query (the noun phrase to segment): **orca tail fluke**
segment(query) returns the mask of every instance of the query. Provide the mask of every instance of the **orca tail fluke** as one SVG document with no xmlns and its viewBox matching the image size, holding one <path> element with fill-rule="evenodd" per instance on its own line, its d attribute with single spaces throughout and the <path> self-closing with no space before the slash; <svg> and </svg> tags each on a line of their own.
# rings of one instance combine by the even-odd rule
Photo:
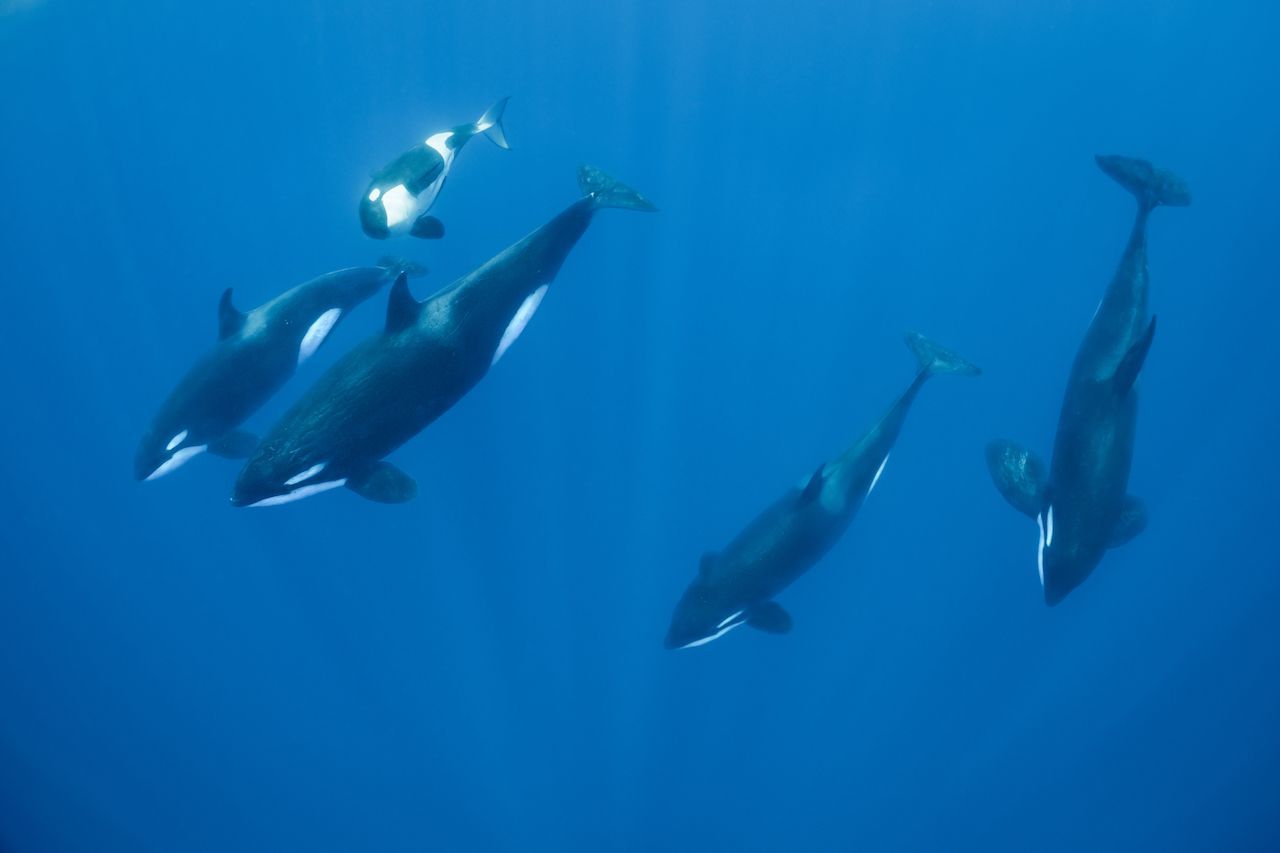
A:
<svg viewBox="0 0 1280 853">
<path fill-rule="evenodd" d="M 376 262 L 378 266 L 397 276 L 402 272 L 410 277 L 421 277 L 428 273 L 428 267 L 413 261 L 392 255 L 385 255 Z"/>
<path fill-rule="evenodd" d="M 492 105 L 473 126 L 473 134 L 483 134 L 499 147 L 506 150 L 510 150 L 510 146 L 506 138 L 502 119 L 509 97 L 503 97 Z"/>
<path fill-rule="evenodd" d="M 1095 160 L 1102 171 L 1133 194 L 1142 209 L 1148 211 L 1158 206 L 1185 206 L 1190 204 L 1191 196 L 1185 181 L 1171 171 L 1158 168 L 1146 160 L 1116 155 L 1095 155 Z"/>
<path fill-rule="evenodd" d="M 905 336 L 905 341 L 917 360 L 920 370 L 928 375 L 949 374 L 975 376 L 981 374 L 981 369 L 950 350 L 944 348 L 917 332 L 908 332 Z"/>
<path fill-rule="evenodd" d="M 587 165 L 579 167 L 578 176 L 579 186 L 584 196 L 591 199 L 597 208 L 620 208 L 645 212 L 653 212 L 658 209 L 639 192 L 613 178 L 597 168 Z"/>
</svg>

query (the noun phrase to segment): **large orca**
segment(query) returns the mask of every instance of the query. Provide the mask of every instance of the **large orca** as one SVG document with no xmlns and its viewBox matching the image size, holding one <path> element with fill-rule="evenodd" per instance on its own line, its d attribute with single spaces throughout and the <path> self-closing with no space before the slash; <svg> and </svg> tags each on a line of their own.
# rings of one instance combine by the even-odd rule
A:
<svg viewBox="0 0 1280 853">
<path fill-rule="evenodd" d="M 886 414 L 837 460 L 820 466 L 807 480 L 794 487 L 752 521 L 722 552 L 703 555 L 698 573 L 677 603 L 665 641 L 666 648 L 688 648 L 704 645 L 743 623 L 774 634 L 790 631 L 791 617 L 774 599 L 783 590 L 817 563 L 843 534 L 881 476 L 912 403 L 928 378 L 936 374 L 978 375 L 979 368 L 913 332 L 906 339 L 920 366 L 915 378 Z"/>
<path fill-rule="evenodd" d="M 240 473 L 231 501 L 238 506 L 266 506 L 288 502 L 344 485 L 370 500 L 392 503 L 410 500 L 416 493 L 415 482 L 382 459 L 438 418 L 477 384 L 523 331 L 564 261 L 601 208 L 615 207 L 643 211 L 655 209 L 642 195 L 593 168 L 583 166 L 578 177 L 584 196 L 550 221 L 422 303 L 413 298 L 402 275 L 390 291 L 385 328 L 339 360 L 271 430 Z"/>
<path fill-rule="evenodd" d="M 1180 178 L 1145 161 L 1119 156 L 1096 156 L 1099 168 L 1135 195 L 1137 213 L 1128 242 L 1112 280 L 1094 314 L 1070 372 L 1049 470 L 1035 454 L 1007 440 L 991 441 L 986 450 L 987 463 L 997 489 L 1015 509 L 1036 520 L 1039 528 L 1038 567 L 1045 602 L 1052 607 L 1083 582 L 1098 564 L 1106 550 L 1129 541 L 1147 525 L 1142 502 L 1127 493 L 1132 456 L 1137 407 L 1136 383 L 1155 333 L 1155 316 L 1148 318 L 1147 221 L 1152 210 L 1159 205 L 1184 206 L 1191 202 L 1187 186 Z"/>
<path fill-rule="evenodd" d="M 386 166 L 374 173 L 361 201 L 359 210 L 361 225 L 367 235 L 379 239 L 405 234 L 428 239 L 441 238 L 444 233 L 443 223 L 428 213 L 443 186 L 457 154 L 472 136 L 483 134 L 501 148 L 509 149 L 502 123 L 502 117 L 508 98 L 504 97 L 496 103 L 476 122 L 433 134 L 422 143 L 406 151 Z"/>
<path fill-rule="evenodd" d="M 235 429 L 292 377 L 297 367 L 315 352 L 344 315 L 400 274 L 421 269 L 412 264 L 387 258 L 383 266 L 346 269 L 329 273 L 296 287 L 244 314 L 234 307 L 230 287 L 220 297 L 218 340 L 191 368 L 166 399 L 139 444 L 135 457 L 135 477 L 140 480 L 151 480 L 165 475 L 205 450 L 229 458 L 247 458 L 257 441 L 254 436 Z"/>
</svg>

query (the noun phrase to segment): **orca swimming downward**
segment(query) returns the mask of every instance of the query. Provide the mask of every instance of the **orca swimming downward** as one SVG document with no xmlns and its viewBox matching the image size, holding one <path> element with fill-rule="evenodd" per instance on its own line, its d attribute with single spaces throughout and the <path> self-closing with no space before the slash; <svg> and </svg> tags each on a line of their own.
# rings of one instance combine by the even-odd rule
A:
<svg viewBox="0 0 1280 853">
<path fill-rule="evenodd" d="M 589 166 L 578 173 L 583 197 L 543 226 L 422 303 L 413 298 L 402 275 L 390 291 L 385 330 L 362 343 L 336 363 L 270 431 L 239 475 L 231 501 L 238 506 L 264 506 L 285 503 L 343 485 L 370 500 L 391 503 L 407 501 L 417 493 L 415 481 L 382 459 L 441 416 L 479 382 L 524 330 L 561 266 L 600 208 L 616 207 L 648 212 L 655 209 L 642 195 Z"/>
<path fill-rule="evenodd" d="M 361 201 L 359 211 L 362 228 L 368 236 L 379 239 L 408 233 L 415 237 L 434 239 L 444 236 L 444 228 L 440 220 L 428 214 L 449 173 L 456 155 L 473 135 L 483 134 L 501 148 L 509 149 L 501 119 L 508 99 L 504 97 L 496 103 L 476 122 L 433 134 L 422 143 L 408 150 L 373 175 Z"/>
<path fill-rule="evenodd" d="M 913 401 L 927 379 L 936 374 L 978 375 L 980 369 L 914 332 L 905 339 L 918 360 L 919 371 L 911 384 L 881 419 L 837 460 L 820 466 L 807 481 L 790 490 L 755 519 L 721 552 L 703 555 L 699 570 L 676 606 L 664 644 L 668 649 L 702 646 L 744 623 L 769 633 L 786 633 L 791 627 L 791 616 L 773 599 L 820 560 L 840 538 L 880 478 Z"/>
<path fill-rule="evenodd" d="M 246 458 L 257 443 L 256 437 L 235 429 L 285 384 L 299 366 L 313 354 L 345 315 L 401 273 L 422 271 L 413 264 L 387 259 L 383 266 L 347 269 L 329 273 L 292 289 L 244 314 L 233 306 L 230 287 L 223 293 L 219 306 L 218 342 L 192 366 L 162 405 L 136 450 L 135 475 L 138 480 L 151 480 L 167 474 L 205 450 L 227 458 Z"/>
<path fill-rule="evenodd" d="M 1036 520 L 1039 528 L 1038 569 L 1046 605 L 1056 605 L 1089 576 L 1108 549 L 1128 542 L 1146 527 L 1146 514 L 1140 500 L 1126 493 L 1132 457 L 1137 407 L 1136 383 L 1153 340 L 1156 317 L 1148 317 L 1148 286 L 1146 228 L 1149 215 L 1157 205 L 1184 206 L 1191 202 L 1188 190 L 1182 179 L 1143 160 L 1117 156 L 1097 156 L 1099 168 L 1135 195 L 1138 209 L 1129 240 L 1114 276 L 1090 323 L 1071 370 L 1061 410 L 1049 471 L 1035 454 L 1009 441 L 992 441 L 985 450 L 988 467 L 997 489 L 1015 509 Z"/>
</svg>

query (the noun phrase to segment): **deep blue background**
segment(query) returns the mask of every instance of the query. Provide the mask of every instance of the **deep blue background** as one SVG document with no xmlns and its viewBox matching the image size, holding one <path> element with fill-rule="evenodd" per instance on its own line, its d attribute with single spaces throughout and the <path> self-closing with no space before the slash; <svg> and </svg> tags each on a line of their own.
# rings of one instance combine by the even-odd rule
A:
<svg viewBox="0 0 1280 853">
<path fill-rule="evenodd" d="M 289 2 L 231 11 L 223 4 L 0 1 L 0 238 L 3 254 L 0 582 L 0 848 L 9 851 L 549 850 L 1274 849 L 1280 845 L 1280 564 L 1275 547 L 1277 263 L 1280 128 L 1277 12 L 1258 2 L 662 2 Z M 421 295 L 470 270 L 574 200 L 577 163 L 597 163 L 654 198 L 660 215 L 604 212 L 570 258 L 527 333 L 473 395 L 392 458 L 423 485 L 416 502 L 388 508 L 341 491 L 275 510 L 233 510 L 227 502 L 236 464 L 205 456 L 156 484 L 131 481 L 132 448 L 166 391 L 214 336 L 217 296 L 230 284 L 245 308 L 330 268 L 368 263 L 389 248 L 431 265 Z M 1002 503 L 983 468 L 983 443 L 1004 435 L 1048 453 L 1069 361 L 1126 239 L 1134 203 L 1093 166 L 1097 150 L 1146 156 L 1187 178 L 1195 205 L 1153 214 L 1150 267 L 1160 331 L 1146 368 L 1132 491 L 1146 500 L 1152 524 L 1058 608 L 1046 609 L 1035 574 L 1035 528 Z M 720 548 L 757 510 L 865 430 L 913 375 L 902 329 L 919 328 L 984 366 L 980 380 L 938 379 L 923 392 L 880 485 L 841 545 L 782 598 L 797 626 L 782 639 L 744 629 L 692 653 L 661 649 L 670 610 L 705 550 Z M 430 132 L 470 119 L 506 93 L 512 153 L 476 140 L 463 154 L 437 209 L 448 238 L 378 245 L 360 233 L 354 209 L 369 172 Z M 381 324 L 381 296 L 363 308 L 249 427 L 261 431 L 334 357 Z"/>
</svg>

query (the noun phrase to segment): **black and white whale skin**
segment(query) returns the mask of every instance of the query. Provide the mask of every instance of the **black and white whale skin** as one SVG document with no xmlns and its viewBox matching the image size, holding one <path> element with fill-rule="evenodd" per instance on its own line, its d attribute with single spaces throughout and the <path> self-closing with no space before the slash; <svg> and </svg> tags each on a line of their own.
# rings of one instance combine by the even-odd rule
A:
<svg viewBox="0 0 1280 853">
<path fill-rule="evenodd" d="M 405 234 L 427 239 L 443 237 L 444 228 L 440 220 L 428 214 L 445 182 L 457 154 L 472 136 L 483 134 L 501 148 L 509 149 L 501 119 L 508 99 L 504 97 L 496 103 L 475 123 L 462 125 L 431 135 L 422 143 L 406 151 L 386 166 L 374 173 L 361 201 L 359 211 L 362 228 L 368 236 L 379 239 Z"/>
<path fill-rule="evenodd" d="M 1108 549 L 1129 541 L 1147 525 L 1142 502 L 1127 493 L 1133 449 L 1137 406 L 1136 383 L 1154 337 L 1155 316 L 1148 316 L 1147 223 L 1150 212 L 1159 205 L 1184 206 L 1191 202 L 1188 190 L 1182 179 L 1143 160 L 1117 156 L 1097 156 L 1099 168 L 1135 195 L 1138 208 L 1127 247 L 1086 333 L 1071 370 L 1060 415 L 1050 469 L 1031 452 L 1011 442 L 998 439 L 987 446 L 986 459 L 996 487 L 1013 507 L 1036 521 L 1039 527 L 1038 568 L 1046 605 L 1056 605 L 1089 576 Z"/>
<path fill-rule="evenodd" d="M 668 649 L 697 647 L 706 644 L 743 623 L 770 633 L 786 633 L 791 627 L 791 616 L 773 599 L 820 560 L 841 537 L 882 474 L 913 401 L 928 378 L 937 374 L 978 375 L 980 369 L 914 332 L 906 338 L 920 365 L 913 382 L 879 421 L 837 460 L 822 465 L 804 482 L 790 490 L 751 522 L 722 552 L 703 555 L 698 573 L 676 606 L 664 644 Z"/>
<path fill-rule="evenodd" d="M 323 275 L 286 292 L 245 314 L 233 307 L 231 288 L 223 293 L 219 307 L 218 342 L 195 363 L 163 403 L 137 448 L 134 467 L 137 480 L 153 480 L 170 472 L 205 450 L 229 458 L 247 458 L 257 441 L 254 436 L 235 429 L 272 396 L 319 347 L 342 318 L 401 273 L 419 268 L 405 262 L 386 260 L 384 266 L 346 269 Z"/>
<path fill-rule="evenodd" d="M 390 293 L 385 328 L 339 360 L 271 430 L 240 473 L 231 501 L 238 506 L 265 506 L 284 503 L 344 485 L 370 500 L 396 504 L 416 495 L 416 483 L 382 459 L 441 416 L 478 383 L 518 337 L 535 312 L 560 267 L 601 208 L 615 207 L 646 211 L 655 209 L 642 195 L 590 167 L 583 167 L 578 178 L 585 196 L 532 233 L 422 303 L 414 299 L 403 276 L 396 281 Z"/>
</svg>

